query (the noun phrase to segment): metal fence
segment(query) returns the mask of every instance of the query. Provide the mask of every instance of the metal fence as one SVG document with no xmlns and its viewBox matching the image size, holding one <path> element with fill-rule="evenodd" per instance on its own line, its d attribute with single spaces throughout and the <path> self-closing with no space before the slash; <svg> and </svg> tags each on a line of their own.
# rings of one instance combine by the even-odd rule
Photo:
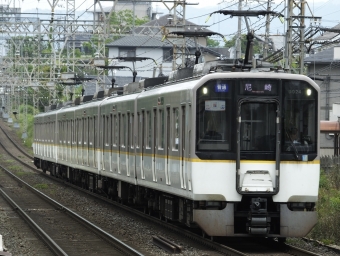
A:
<svg viewBox="0 0 340 256">
<path fill-rule="evenodd" d="M 340 156 L 324 156 L 320 157 L 320 165 L 321 169 L 328 170 L 336 166 L 340 166 Z"/>
</svg>

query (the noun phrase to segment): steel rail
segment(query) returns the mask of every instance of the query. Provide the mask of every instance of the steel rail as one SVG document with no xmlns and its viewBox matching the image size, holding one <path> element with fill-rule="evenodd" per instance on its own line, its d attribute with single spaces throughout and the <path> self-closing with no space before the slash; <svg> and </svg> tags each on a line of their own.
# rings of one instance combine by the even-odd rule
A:
<svg viewBox="0 0 340 256">
<path fill-rule="evenodd" d="M 88 221 L 84 218 L 59 203 L 53 199 L 47 196 L 38 190 L 34 188 L 27 183 L 16 176 L 10 171 L 0 164 L 0 168 L 6 171 L 13 178 L 19 182 L 23 184 L 30 190 L 41 197 L 41 198 L 50 203 L 59 209 L 61 209 L 71 217 L 83 225 L 97 235 L 125 254 L 126 255 L 138 256 L 142 256 L 143 254 L 126 244 L 110 234 Z M 30 168 L 32 168 L 31 166 L 19 160 L 22 164 Z M 2 143 L 0 141 L 0 144 L 5 150 L 7 152 L 12 156 L 14 156 L 8 152 L 8 150 L 4 148 Z M 46 244 L 50 247 L 50 242 Z M 63 254 L 56 254 L 59 255 L 65 255 Z M 52 248 L 54 252 L 54 248 L 52 247 Z M 49 242 L 49 239 L 46 240 Z"/>
</svg>

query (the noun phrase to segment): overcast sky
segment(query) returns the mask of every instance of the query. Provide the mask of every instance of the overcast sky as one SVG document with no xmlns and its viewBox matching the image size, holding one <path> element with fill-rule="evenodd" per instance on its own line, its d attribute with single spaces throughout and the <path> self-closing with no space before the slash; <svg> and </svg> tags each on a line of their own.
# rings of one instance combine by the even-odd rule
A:
<svg viewBox="0 0 340 256">
<path fill-rule="evenodd" d="M 186 8 L 186 19 L 199 25 L 206 25 L 208 29 L 218 32 L 229 38 L 233 36 L 237 30 L 237 17 L 232 18 L 219 14 L 213 15 L 206 24 L 206 20 L 210 13 L 221 9 L 234 10 L 238 9 L 238 0 L 192 0 L 186 2 L 193 3 L 198 3 L 198 5 L 188 5 Z M 306 15 L 322 16 L 322 21 L 321 26 L 328 27 L 332 27 L 340 23 L 340 0 L 307 0 Z M 2 5 L 3 4 L 22 8 L 23 12 L 46 13 L 50 12 L 51 8 L 47 0 L 0 0 Z M 85 11 L 88 9 L 93 9 L 94 0 L 75 0 L 75 4 L 77 15 L 81 19 L 87 19 L 92 16 Z M 267 1 L 259 0 L 243 0 L 243 9 L 262 10 L 266 10 Z M 248 19 L 250 26 L 259 34 L 264 33 L 265 23 L 265 18 L 261 17 L 253 17 Z M 278 18 L 274 18 L 271 23 L 270 34 L 284 34 L 286 29 L 284 24 L 282 24 Z M 286 0 L 274 0 L 272 7 L 272 11 L 280 12 L 285 15 L 284 9 Z M 168 9 L 161 3 L 153 3 L 153 10 L 165 14 L 169 13 Z M 55 12 L 65 12 L 66 0 L 59 0 Z M 103 6 L 113 5 L 107 0 L 101 2 Z M 311 22 L 306 19 L 307 27 Z M 243 27 L 245 30 L 245 24 L 243 20 Z"/>
</svg>

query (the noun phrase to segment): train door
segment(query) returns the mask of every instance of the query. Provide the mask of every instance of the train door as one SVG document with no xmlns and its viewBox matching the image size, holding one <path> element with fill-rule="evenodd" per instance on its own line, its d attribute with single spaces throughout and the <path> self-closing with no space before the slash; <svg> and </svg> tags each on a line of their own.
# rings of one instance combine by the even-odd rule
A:
<svg viewBox="0 0 340 256">
<path fill-rule="evenodd" d="M 62 150 L 62 158 L 60 159 L 65 160 L 65 153 L 66 155 L 65 149 L 66 151 L 65 144 L 65 122 L 66 121 L 62 120 L 61 127 L 61 134 Z M 46 137 L 45 135 L 45 139 L 46 141 Z M 46 146 L 46 143 L 45 144 Z"/>
<path fill-rule="evenodd" d="M 157 133 L 157 108 L 153 109 L 153 121 L 152 138 L 152 151 L 153 149 L 152 156 L 152 171 L 153 181 L 157 182 L 156 171 L 156 161 L 157 143 L 156 139 Z"/>
<path fill-rule="evenodd" d="M 143 144 L 144 144 L 143 149 L 143 154 L 142 152 L 143 158 L 142 164 L 143 172 L 143 179 L 150 181 L 153 179 L 153 160 L 154 156 L 153 151 L 154 150 L 153 145 L 152 135 L 153 131 L 152 120 L 152 111 L 145 111 L 144 114 L 145 132 Z"/>
<path fill-rule="evenodd" d="M 64 158 L 62 158 L 66 161 L 68 161 L 68 137 L 69 133 L 68 132 L 69 126 L 69 122 L 70 121 L 66 120 L 64 122 L 64 138 L 63 136 L 64 142 Z"/>
<path fill-rule="evenodd" d="M 93 153 L 94 163 L 94 167 L 97 167 L 97 138 L 98 130 L 96 126 L 96 116 L 94 116 L 93 119 L 93 135 L 94 133 L 93 138 Z"/>
<path fill-rule="evenodd" d="M 169 153 L 170 155 L 170 107 L 167 107 L 166 110 L 166 133 L 165 142 L 165 146 L 166 154 L 165 152 L 166 158 L 166 164 L 165 169 L 166 183 L 167 185 L 171 185 L 170 174 Z"/>
<path fill-rule="evenodd" d="M 80 141 L 81 139 L 80 146 L 80 159 L 81 157 L 80 164 L 83 165 L 84 165 L 84 118 L 82 118 L 80 119 L 81 125 L 81 134 Z"/>
<path fill-rule="evenodd" d="M 118 147 L 118 151 L 117 164 L 118 174 L 121 174 L 121 168 L 120 164 L 121 160 L 121 153 L 122 147 L 121 142 L 122 138 L 121 135 L 122 137 L 121 130 L 122 130 L 121 127 L 122 118 L 120 112 L 118 115 L 118 120 L 117 125 L 118 129 L 117 133 L 118 131 L 118 138 L 117 143 Z"/>
<path fill-rule="evenodd" d="M 166 144 L 165 146 L 166 141 L 166 137 L 165 128 L 166 130 L 165 116 L 166 110 L 165 112 L 162 106 L 158 111 L 157 127 L 156 132 L 157 130 L 156 136 L 157 134 L 157 143 L 156 164 L 156 177 L 159 177 L 161 181 L 167 182 L 166 163 L 167 162 L 166 155 Z"/>
<path fill-rule="evenodd" d="M 146 129 L 145 128 L 146 124 L 145 119 L 145 113 L 144 109 L 141 113 L 141 127 L 140 136 L 141 144 L 140 142 L 141 154 L 141 179 L 145 179 L 144 162 L 144 158 L 145 146 L 145 140 L 146 132 L 145 134 Z"/>
<path fill-rule="evenodd" d="M 114 136 L 113 129 L 113 116 L 114 115 L 110 114 L 109 123 L 108 136 L 109 134 L 109 169 L 112 173 L 113 168 L 112 163 L 113 147 L 113 140 Z"/>
<path fill-rule="evenodd" d="M 130 176 L 130 171 L 129 166 L 130 168 L 129 162 L 130 156 L 131 138 L 130 139 L 131 129 L 131 114 L 129 113 L 128 112 L 126 118 L 128 119 L 126 120 L 127 124 L 127 132 L 126 148 L 126 175 L 129 176 Z"/>
<path fill-rule="evenodd" d="M 103 115 L 101 119 L 102 119 L 102 124 L 101 128 L 102 126 L 101 133 L 101 155 L 100 153 L 101 157 L 101 169 L 104 170 L 105 170 L 105 163 L 104 159 L 105 149 L 105 130 L 106 124 L 105 115 Z"/>
<path fill-rule="evenodd" d="M 181 109 L 181 120 L 180 139 L 180 162 L 180 173 L 181 187 L 186 190 L 185 171 L 185 145 L 186 135 L 185 137 L 186 131 L 186 125 L 185 127 L 186 119 L 186 110 L 185 106 L 182 106 Z"/>
<path fill-rule="evenodd" d="M 142 129 L 141 126 L 141 113 L 139 112 L 137 112 L 137 114 L 135 122 L 136 129 L 135 138 L 135 152 L 135 177 L 136 179 L 140 178 L 141 174 L 141 164 L 142 160 L 141 159 L 142 155 L 141 142 L 141 138 L 140 134 Z"/>
<path fill-rule="evenodd" d="M 111 125 L 112 129 L 111 131 L 113 135 L 112 138 L 112 146 L 111 157 L 111 161 L 112 171 L 116 172 L 118 168 L 118 161 L 119 143 L 118 144 L 119 132 L 118 117 L 115 113 L 113 116 L 112 127 Z"/>
<path fill-rule="evenodd" d="M 73 119 L 70 121 L 71 125 L 70 129 L 71 133 L 71 138 L 70 136 L 71 143 L 70 158 L 71 163 L 74 163 L 74 121 Z"/>
<path fill-rule="evenodd" d="M 47 157 L 50 157 L 50 152 L 51 142 L 51 138 L 47 138 Z M 50 124 L 48 121 L 46 124 L 47 129 L 48 127 L 49 129 Z"/>
<path fill-rule="evenodd" d="M 89 159 L 89 154 L 88 156 L 89 148 L 89 136 L 88 117 L 85 117 L 84 120 L 84 165 L 87 165 L 88 167 L 89 163 L 88 161 Z"/>
<path fill-rule="evenodd" d="M 237 163 L 236 161 L 237 174 L 237 188 L 239 193 L 243 194 L 255 192 L 261 192 L 274 193 L 278 185 L 280 147 L 279 146 L 280 141 L 279 136 L 280 110 L 278 101 L 274 99 L 251 99 L 248 98 L 239 100 L 238 114 Z M 269 164 L 275 160 L 275 165 Z M 259 163 L 267 163 L 262 165 Z"/>
<path fill-rule="evenodd" d="M 127 152 L 128 154 L 127 145 L 127 116 L 126 114 L 122 114 L 121 117 L 121 134 L 120 136 L 121 140 L 120 163 L 120 174 L 125 174 L 126 176 L 127 160 Z"/>
<path fill-rule="evenodd" d="M 137 176 L 135 174 L 135 148 L 134 131 L 135 119 L 135 115 L 132 113 L 130 117 L 130 128 L 129 135 L 128 135 L 130 139 L 129 140 L 129 150 L 130 152 L 129 157 L 129 161 L 128 172 L 129 170 L 128 176 L 133 176 L 133 177 Z"/>
<path fill-rule="evenodd" d="M 180 168 L 181 164 L 180 153 L 180 121 L 180 112 L 178 107 L 176 107 L 172 109 L 171 131 L 170 141 L 171 139 L 171 159 L 169 159 L 170 171 L 173 177 L 171 177 L 172 185 L 176 187 L 183 188 L 182 183 Z"/>
<path fill-rule="evenodd" d="M 79 124 L 79 120 L 77 117 L 76 122 L 75 138 L 76 147 L 75 158 L 76 164 L 79 164 L 79 146 L 80 148 L 79 142 L 80 138 L 79 140 L 80 133 Z"/>
<path fill-rule="evenodd" d="M 92 167 L 94 166 L 93 163 L 93 138 L 94 134 L 93 123 L 92 117 L 89 117 L 88 120 L 89 133 L 88 134 L 88 146 L 89 150 L 88 155 L 88 165 Z"/>
<path fill-rule="evenodd" d="M 57 142 L 59 150 L 58 151 L 58 159 L 62 159 L 62 149 L 61 151 L 62 144 L 62 140 L 61 135 L 62 123 L 60 119 L 58 122 L 58 138 Z M 41 132 L 42 136 L 42 142 L 44 138 L 44 131 Z M 42 156 L 43 154 L 43 146 L 41 150 Z"/>
<path fill-rule="evenodd" d="M 67 156 L 66 156 L 68 161 L 72 160 L 71 159 L 71 148 L 72 150 L 71 145 L 72 147 L 71 142 L 71 135 L 72 135 L 70 131 L 72 131 L 71 126 L 72 128 L 71 124 L 71 120 L 67 120 L 68 127 L 67 128 L 67 138 L 68 136 L 67 141 Z"/>
<path fill-rule="evenodd" d="M 107 171 L 108 170 L 110 170 L 110 155 L 111 157 L 110 148 L 110 125 L 109 116 L 104 116 L 103 133 L 103 142 L 104 146 L 103 153 L 103 169 Z"/>
</svg>

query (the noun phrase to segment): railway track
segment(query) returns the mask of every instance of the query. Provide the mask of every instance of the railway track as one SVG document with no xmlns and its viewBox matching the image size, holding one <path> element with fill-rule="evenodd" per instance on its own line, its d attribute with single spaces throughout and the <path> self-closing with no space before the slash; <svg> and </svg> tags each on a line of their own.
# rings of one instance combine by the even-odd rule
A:
<svg viewBox="0 0 340 256">
<path fill-rule="evenodd" d="M 87 254 L 92 255 L 96 254 L 101 255 L 137 255 L 142 255 L 140 253 L 86 220 L 74 212 L 42 193 L 19 178 L 6 168 L 0 165 L 2 176 L 0 183 L 1 188 L 0 193 L 17 212 L 45 243 L 55 255 L 72 255 Z"/>
<path fill-rule="evenodd" d="M 177 232 L 192 240 L 196 241 L 196 242 L 212 249 L 224 255 L 268 255 L 269 252 L 272 255 L 319 255 L 298 248 L 270 240 L 254 241 L 239 239 L 233 239 L 226 242 L 225 239 L 217 239 L 205 238 L 199 234 L 195 234 L 190 231 L 185 230 L 181 227 L 167 223 L 151 216 L 146 215 L 142 212 L 140 210 L 134 209 L 98 195 L 92 193 L 86 190 L 80 189 L 94 197 L 98 198 L 107 202 L 113 204 L 149 220 L 158 225 L 164 227 L 164 229 L 170 230 L 173 232 Z M 24 165 L 37 171 L 32 165 L 30 161 L 26 161 L 20 158 L 18 160 L 22 162 Z M 62 180 L 47 175 L 48 177 L 60 182 Z M 80 188 L 68 183 L 64 183 L 70 186 L 72 186 L 78 189 Z M 2 133 L 7 133 L 2 128 L 1 129 Z M 6 135 L 7 139 L 12 139 L 7 134 Z M 6 149 L 10 148 L 10 144 L 6 146 Z M 16 148 L 20 150 L 20 146 Z M 0 121 L 0 128 L 2 124 Z"/>
</svg>

